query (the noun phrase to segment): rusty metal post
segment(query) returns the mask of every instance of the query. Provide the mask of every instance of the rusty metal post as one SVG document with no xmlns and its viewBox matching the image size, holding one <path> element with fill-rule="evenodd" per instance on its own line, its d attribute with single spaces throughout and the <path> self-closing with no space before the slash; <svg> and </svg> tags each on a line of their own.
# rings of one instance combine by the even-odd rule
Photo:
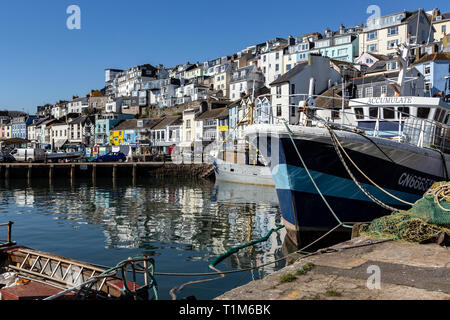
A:
<svg viewBox="0 0 450 320">
<path fill-rule="evenodd" d="M 14 222 L 10 221 L 8 223 L 8 243 L 12 243 L 11 238 L 12 240 L 12 226 Z"/>
</svg>

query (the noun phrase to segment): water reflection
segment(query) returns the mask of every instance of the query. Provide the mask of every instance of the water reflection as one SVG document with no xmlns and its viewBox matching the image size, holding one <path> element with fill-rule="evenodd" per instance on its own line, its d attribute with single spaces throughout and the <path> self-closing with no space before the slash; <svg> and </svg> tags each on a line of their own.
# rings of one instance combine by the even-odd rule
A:
<svg viewBox="0 0 450 320">
<path fill-rule="evenodd" d="M 145 249 L 154 251 L 164 244 L 175 246 L 181 245 L 183 250 L 196 251 L 202 254 L 189 255 L 189 259 L 211 260 L 230 248 L 262 237 L 281 223 L 276 194 L 273 188 L 232 184 L 223 182 L 211 183 L 203 181 L 195 181 L 175 179 L 157 179 L 138 181 L 132 185 L 126 180 L 119 180 L 114 183 L 108 179 L 98 179 L 94 184 L 89 180 L 79 180 L 72 183 L 63 180 L 32 182 L 14 180 L 0 184 L 0 211 L 13 213 L 11 220 L 19 220 L 16 215 L 31 214 L 39 214 L 79 230 L 81 238 L 86 227 L 100 229 L 103 234 L 103 239 L 97 239 L 97 245 L 103 249 Z M 285 235 L 281 233 L 273 233 L 269 240 L 250 249 L 240 252 L 228 260 L 229 267 L 241 268 L 272 261 L 281 255 L 281 246 Z M 56 235 L 48 234 L 48 241 L 59 241 Z M 37 248 L 45 251 L 46 243 L 36 243 Z M 269 272 L 278 266 L 271 266 L 265 269 Z"/>
</svg>

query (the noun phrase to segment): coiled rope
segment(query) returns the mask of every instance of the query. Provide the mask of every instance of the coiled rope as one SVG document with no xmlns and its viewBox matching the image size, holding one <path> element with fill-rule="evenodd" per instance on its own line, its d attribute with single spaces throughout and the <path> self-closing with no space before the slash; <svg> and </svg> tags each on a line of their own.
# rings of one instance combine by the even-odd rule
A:
<svg viewBox="0 0 450 320">
<path fill-rule="evenodd" d="M 447 183 L 443 184 L 442 184 L 435 188 L 430 189 L 426 192 L 424 196 L 428 196 L 429 195 L 434 197 L 434 201 L 440 208 L 442 210 L 446 212 L 450 212 L 450 209 L 445 208 L 439 203 L 442 199 L 446 200 L 450 198 L 450 185 Z"/>
</svg>

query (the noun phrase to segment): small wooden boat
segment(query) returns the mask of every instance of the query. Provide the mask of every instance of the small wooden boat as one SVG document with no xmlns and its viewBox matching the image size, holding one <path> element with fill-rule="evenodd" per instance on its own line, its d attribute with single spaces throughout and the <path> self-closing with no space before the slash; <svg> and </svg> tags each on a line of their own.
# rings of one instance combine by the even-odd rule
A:
<svg viewBox="0 0 450 320">
<path fill-rule="evenodd" d="M 146 285 L 140 286 L 126 279 L 129 268 L 133 270 L 143 270 L 138 263 L 143 262 L 147 271 L 153 268 L 153 260 L 146 257 L 138 259 L 125 260 L 116 267 L 108 270 L 103 269 L 93 265 L 50 253 L 40 251 L 16 245 L 10 238 L 12 222 L 5 224 L 0 224 L 0 226 L 9 225 L 8 241 L 0 245 L 0 300 L 51 300 L 110 299 L 148 299 L 148 289 L 152 286 L 148 284 L 148 277 L 145 275 Z M 117 274 L 121 270 L 121 277 Z M 132 279 L 136 279 L 135 272 Z"/>
</svg>

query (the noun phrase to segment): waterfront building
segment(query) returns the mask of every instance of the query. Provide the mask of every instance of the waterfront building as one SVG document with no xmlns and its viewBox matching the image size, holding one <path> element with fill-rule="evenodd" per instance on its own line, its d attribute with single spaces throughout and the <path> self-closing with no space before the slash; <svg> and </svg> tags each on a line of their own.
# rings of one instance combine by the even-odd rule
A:
<svg viewBox="0 0 450 320">
<path fill-rule="evenodd" d="M 198 63 L 197 63 L 190 66 L 185 70 L 184 79 L 187 80 L 202 78 L 204 77 L 204 71 L 203 66 Z"/>
<path fill-rule="evenodd" d="M 388 55 L 396 52 L 397 46 L 403 43 L 407 43 L 410 41 L 420 43 L 426 43 L 434 40 L 434 29 L 431 24 L 430 17 L 421 9 L 413 11 L 406 11 L 388 15 L 377 18 L 369 18 L 366 25 L 360 33 L 359 40 L 359 53 L 368 52 L 379 54 Z"/>
<path fill-rule="evenodd" d="M 10 117 L 7 114 L 3 115 L 2 116 L 3 112 L 0 112 L 0 140 L 3 140 L 8 138 L 6 132 L 7 131 L 6 126 L 10 121 Z"/>
<path fill-rule="evenodd" d="M 86 146 L 91 146 L 94 144 L 95 128 L 95 116 L 82 115 L 68 122 L 68 131 L 69 129 L 68 138 L 68 144 L 71 148 L 80 149 Z"/>
<path fill-rule="evenodd" d="M 449 34 L 450 34 L 450 12 L 445 13 L 441 13 L 439 9 L 435 9 L 430 13 L 432 18 L 432 23 L 435 30 L 434 37 L 434 41 L 437 42 L 442 42 L 445 36 Z"/>
<path fill-rule="evenodd" d="M 365 65 L 366 67 L 370 67 L 377 62 L 381 60 L 386 60 L 384 61 L 391 59 L 386 55 L 376 54 L 372 52 L 363 52 L 361 55 L 354 60 L 354 63 L 360 65 Z"/>
<path fill-rule="evenodd" d="M 113 146 L 126 145 L 137 145 L 137 137 L 136 133 L 137 127 L 137 119 L 127 119 L 122 121 L 117 125 L 109 131 L 109 145 Z"/>
<path fill-rule="evenodd" d="M 266 47 L 260 57 L 259 63 L 259 67 L 263 74 L 265 79 L 265 85 L 267 86 L 276 79 L 283 74 L 283 57 L 285 49 L 288 45 L 287 40 L 281 38 L 278 42 L 271 44 L 268 43 Z"/>
<path fill-rule="evenodd" d="M 208 96 L 210 91 L 208 86 L 202 84 L 197 81 L 191 81 L 175 89 L 176 105 L 178 105 L 189 102 L 206 99 Z"/>
<path fill-rule="evenodd" d="M 59 119 L 67 115 L 68 113 L 67 105 L 67 101 L 60 101 L 53 105 L 53 106 L 51 110 L 51 116 L 56 119 Z"/>
<path fill-rule="evenodd" d="M 233 72 L 232 77 L 230 83 L 230 97 L 231 101 L 237 100 L 244 96 L 252 89 L 257 89 L 263 86 L 265 81 L 263 73 L 258 69 L 256 65 L 250 65 L 236 70 Z"/>
<path fill-rule="evenodd" d="M 106 108 L 106 104 L 109 100 L 109 96 L 99 95 L 90 95 L 88 98 L 88 109 L 90 113 L 99 113 L 104 112 Z"/>
<path fill-rule="evenodd" d="M 438 53 L 428 54 L 416 61 L 413 65 L 424 77 L 424 95 L 428 97 L 440 96 L 444 96 L 450 92 L 449 84 L 450 70 L 450 53 L 444 52 L 436 52 Z"/>
<path fill-rule="evenodd" d="M 229 138 L 228 142 L 232 142 L 236 144 L 244 142 L 245 139 L 243 133 L 245 129 L 249 124 L 268 123 L 273 123 L 273 119 L 271 115 L 272 110 L 270 102 L 270 89 L 264 86 L 263 87 L 256 89 L 253 95 L 253 88 L 246 95 L 241 97 L 239 100 L 235 101 L 228 106 Z M 253 113 L 249 109 L 253 107 Z"/>
<path fill-rule="evenodd" d="M 67 121 L 57 120 L 46 126 L 50 133 L 50 141 L 51 149 L 54 150 L 61 150 L 68 140 L 68 129 L 69 127 Z"/>
<path fill-rule="evenodd" d="M 114 113 L 114 114 L 118 113 L 122 113 L 122 103 L 124 99 L 122 95 L 122 97 L 115 98 L 117 97 L 109 97 L 108 100 L 105 105 L 105 113 Z"/>
<path fill-rule="evenodd" d="M 306 100 L 307 96 L 298 96 L 292 97 L 289 95 L 300 94 L 306 95 L 312 91 L 312 94 L 318 95 L 329 88 L 333 84 L 341 82 L 341 74 L 333 68 L 330 59 L 317 54 L 310 54 L 308 62 L 303 62 L 299 63 L 291 70 L 270 84 L 272 108 L 273 108 L 274 123 L 281 123 L 286 120 L 291 124 L 297 124 L 299 120 L 298 106 L 300 101 Z"/>
<path fill-rule="evenodd" d="M 322 38 L 321 34 L 317 32 L 313 32 L 297 37 L 294 44 L 289 45 L 286 54 L 288 57 L 293 55 L 296 57 L 291 59 L 291 61 L 285 61 L 286 65 L 285 66 L 285 72 L 287 72 L 295 66 L 295 63 L 303 62 L 308 60 L 309 53 L 317 53 L 317 51 L 311 51 L 314 49 L 315 41 L 316 41 Z M 292 61 L 295 61 L 293 65 Z"/>
<path fill-rule="evenodd" d="M 156 88 L 149 91 L 149 95 L 150 105 L 156 108 L 161 108 L 174 106 L 176 103 L 176 89 L 183 83 L 184 85 L 184 78 L 183 80 L 172 78 L 168 78 L 170 79 L 165 79 L 160 82 L 159 88 Z"/>
<path fill-rule="evenodd" d="M 12 138 L 16 138 L 27 139 L 27 128 L 33 121 L 33 119 L 37 118 L 37 116 L 33 116 L 21 115 L 23 116 L 13 117 L 11 120 L 11 136 Z"/>
<path fill-rule="evenodd" d="M 150 145 L 153 152 L 157 153 L 170 154 L 171 150 L 182 141 L 182 118 L 181 114 L 176 116 L 167 116 L 161 120 L 161 121 L 151 128 L 151 141 Z"/>
<path fill-rule="evenodd" d="M 117 97 L 130 96 L 132 91 L 142 89 L 142 88 L 146 82 L 150 82 L 156 79 L 164 79 L 168 77 L 169 73 L 161 64 L 156 67 L 149 64 L 135 66 L 126 70 L 112 69 L 106 69 L 105 72 L 106 90 L 107 94 L 111 94 Z"/>
<path fill-rule="evenodd" d="M 49 104 L 48 104 L 41 106 L 37 106 L 37 111 L 36 115 L 41 118 L 44 118 L 49 116 L 52 115 L 52 111 L 53 105 Z"/>
<path fill-rule="evenodd" d="M 214 90 L 221 91 L 222 93 L 222 97 L 227 98 L 229 98 L 230 86 L 231 76 L 235 69 L 237 64 L 234 62 L 230 62 L 220 66 L 220 72 L 215 75 L 214 76 L 214 80 L 213 84 Z"/>
<path fill-rule="evenodd" d="M 95 117 L 95 131 L 94 145 L 101 146 L 108 145 L 109 141 L 109 131 L 113 128 L 120 122 L 123 120 L 130 119 L 134 118 L 134 116 L 125 114 L 109 113 L 103 114 L 97 114 Z"/>
<path fill-rule="evenodd" d="M 326 29 L 321 39 L 314 40 L 314 50 L 310 50 L 309 53 L 318 53 L 331 59 L 352 63 L 359 55 L 359 34 L 362 30 L 362 27 L 358 26 L 345 28 L 342 24 L 337 32 Z"/>
<path fill-rule="evenodd" d="M 89 106 L 89 99 L 88 97 L 84 97 L 78 98 L 80 97 L 74 97 L 72 101 L 67 102 L 67 108 L 68 114 L 82 114 L 84 110 L 88 108 Z"/>
<path fill-rule="evenodd" d="M 36 123 L 35 130 L 35 140 L 37 145 L 43 148 L 50 147 L 51 141 L 51 133 L 49 128 L 47 127 L 50 125 L 54 122 L 59 120 L 52 118 L 46 118 L 44 121 Z"/>
<path fill-rule="evenodd" d="M 228 130 L 228 107 L 221 107 L 219 108 L 210 109 L 198 115 L 195 119 L 195 125 L 196 129 L 195 134 L 195 141 L 201 141 L 204 146 L 215 142 L 219 143 L 225 141 Z"/>
<path fill-rule="evenodd" d="M 38 139 L 38 137 L 36 129 L 41 123 L 49 119 L 50 118 L 46 117 L 44 118 L 37 118 L 33 119 L 32 123 L 27 127 L 27 138 L 31 143 L 36 144 L 40 143 L 40 134 Z"/>
</svg>

